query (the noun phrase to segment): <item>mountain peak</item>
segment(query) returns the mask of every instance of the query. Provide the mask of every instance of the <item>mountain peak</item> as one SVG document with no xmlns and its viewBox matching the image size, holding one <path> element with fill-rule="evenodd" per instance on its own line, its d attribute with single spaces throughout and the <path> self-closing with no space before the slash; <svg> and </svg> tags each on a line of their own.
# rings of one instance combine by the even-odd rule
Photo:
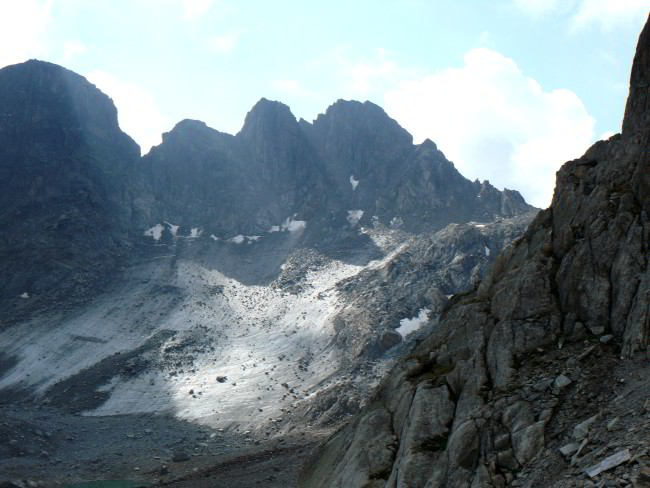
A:
<svg viewBox="0 0 650 488">
<path fill-rule="evenodd" d="M 175 125 L 171 131 L 162 134 L 162 141 L 183 146 L 201 144 L 204 146 L 212 146 L 216 141 L 220 141 L 234 137 L 232 135 L 220 132 L 210 127 L 203 121 L 191 119 L 183 119 Z"/>
<path fill-rule="evenodd" d="M 50 62 L 36 59 L 29 59 L 28 61 L 7 66 L 1 70 L 22 72 L 31 71 L 40 71 L 44 73 L 48 73 L 66 76 L 70 76 L 78 79 L 87 81 L 84 77 L 64 67 Z"/>
<path fill-rule="evenodd" d="M 313 130 L 328 151 L 333 151 L 341 157 L 339 149 L 356 146 L 361 141 L 365 141 L 373 148 L 373 152 L 383 152 L 389 154 L 411 150 L 413 140 L 412 136 L 393 119 L 380 106 L 368 101 L 364 102 L 343 100 L 339 100 L 328 107 L 325 113 L 317 116 L 313 123 Z"/>
<path fill-rule="evenodd" d="M 239 134 L 245 137 L 250 137 L 276 134 L 278 130 L 291 127 L 294 131 L 298 126 L 297 120 L 288 106 L 278 101 L 272 101 L 262 97 L 247 114 L 242 128 Z"/>
<path fill-rule="evenodd" d="M 315 125 L 326 120 L 336 123 L 340 119 L 345 119 L 346 122 L 353 125 L 358 129 L 369 131 L 379 130 L 388 131 L 394 134 L 405 142 L 412 143 L 412 136 L 384 111 L 384 109 L 372 102 L 368 101 L 362 102 L 354 100 L 348 100 L 340 99 L 328 107 L 325 113 L 318 116 L 314 123 Z"/>
<path fill-rule="evenodd" d="M 32 59 L 23 63 L 8 66 L 0 70 L 0 83 L 5 88 L 0 94 L 0 105 L 5 113 L 13 115 L 10 123 L 16 124 L 22 119 L 36 130 L 40 127 L 44 132 L 50 127 L 64 127 L 68 130 L 84 130 L 90 136 L 94 137 L 100 134 L 112 137 L 117 134 L 126 137 L 119 129 L 117 111 L 112 99 L 81 75 L 53 63 Z M 48 141 L 54 144 L 59 143 L 51 136 Z M 25 105 L 32 108 L 29 114 L 24 109 Z M 130 144 L 136 145 L 130 138 Z"/>
<path fill-rule="evenodd" d="M 438 149 L 436 144 L 431 140 L 427 137 L 419 146 L 424 149 L 434 150 Z"/>
<path fill-rule="evenodd" d="M 205 122 L 199 120 L 193 119 L 183 119 L 175 125 L 174 130 L 181 130 L 192 129 L 203 130 L 209 128 Z"/>
<path fill-rule="evenodd" d="M 368 101 L 363 102 L 356 100 L 352 100 L 338 99 L 334 103 L 330 105 L 326 111 L 326 113 L 335 110 L 339 110 L 375 112 L 379 114 L 386 115 L 385 111 L 378 105 L 372 102 Z"/>
</svg>

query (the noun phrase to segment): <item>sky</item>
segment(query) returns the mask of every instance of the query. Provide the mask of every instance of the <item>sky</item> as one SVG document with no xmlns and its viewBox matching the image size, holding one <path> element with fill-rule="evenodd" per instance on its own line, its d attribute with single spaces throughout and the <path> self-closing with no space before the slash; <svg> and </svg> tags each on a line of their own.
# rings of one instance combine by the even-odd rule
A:
<svg viewBox="0 0 650 488">
<path fill-rule="evenodd" d="M 415 144 L 431 138 L 465 177 L 490 181 L 495 187 L 519 190 L 530 203 L 543 208 L 550 204 L 557 170 L 565 161 L 581 156 L 592 143 L 620 131 L 631 66 L 637 39 L 650 10 L 648 0 L 332 0 L 315 2 L 279 0 L 0 0 L 0 67 L 35 58 L 57 63 L 82 75 L 111 97 L 117 106 L 120 126 L 139 143 L 144 154 L 182 119 L 197 119 L 222 132 L 238 133 L 247 112 L 262 97 L 287 103 L 296 117 L 311 121 L 338 99 L 369 100 L 379 105 L 413 135 Z"/>
</svg>

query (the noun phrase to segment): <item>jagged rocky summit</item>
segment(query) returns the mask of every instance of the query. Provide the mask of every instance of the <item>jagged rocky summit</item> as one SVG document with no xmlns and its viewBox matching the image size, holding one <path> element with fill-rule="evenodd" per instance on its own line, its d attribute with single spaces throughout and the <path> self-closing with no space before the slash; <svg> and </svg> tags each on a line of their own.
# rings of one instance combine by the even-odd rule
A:
<svg viewBox="0 0 650 488">
<path fill-rule="evenodd" d="M 622 133 L 595 144 L 581 158 L 566 163 L 558 173 L 552 206 L 539 213 L 524 235 L 498 257 L 490 274 L 471 292 L 454 296 L 435 330 L 383 381 L 372 401 L 345 427 L 330 438 L 304 467 L 301 487 L 411 487 L 596 486 L 621 486 L 648 481 L 648 423 L 650 311 L 650 23 L 646 24 L 640 37 L 632 71 Z"/>
<path fill-rule="evenodd" d="M 449 223 L 488 222 L 497 217 L 513 217 L 533 210 L 516 191 L 499 191 L 488 183 L 465 180 L 430 140 L 413 146 L 412 137 L 375 104 L 339 100 L 313 122 L 297 121 L 286 105 L 261 98 L 246 117 L 242 130 L 235 136 L 218 132 L 197 121 L 185 120 L 177 124 L 150 153 L 140 158 L 137 145 L 119 129 L 114 103 L 82 77 L 54 64 L 34 60 L 0 69 L 0 223 L 4 229 L 0 239 L 0 291 L 2 315 L 26 312 L 19 296 L 29 295 L 32 309 L 55 304 L 79 302 L 105 288 L 147 244 L 169 242 L 176 237 L 190 237 L 208 241 L 253 242 L 274 232 L 293 231 L 294 247 L 318 248 L 333 255 L 371 244 L 358 230 L 372 221 L 416 233 L 440 229 Z"/>
<path fill-rule="evenodd" d="M 405 230 L 414 231 L 437 229 L 449 223 L 476 220 L 491 220 L 496 216 L 509 217 L 532 210 L 516 191 L 500 192 L 487 183 L 471 182 L 463 178 L 431 141 L 414 146 L 411 136 L 377 106 L 369 102 L 338 101 L 312 123 L 297 121 L 285 104 L 262 99 L 250 111 L 240 132 L 235 136 L 219 133 L 199 122 L 185 120 L 164 136 L 163 143 L 143 158 L 141 175 L 152 184 L 155 203 L 144 210 L 143 224 L 158 220 L 189 221 L 217 236 L 261 235 L 290 217 L 310 223 L 309 242 L 324 240 L 323 229 L 346 227 L 352 214 L 356 223 L 370 222 L 373 217 L 386 224 L 398 218 Z"/>
</svg>

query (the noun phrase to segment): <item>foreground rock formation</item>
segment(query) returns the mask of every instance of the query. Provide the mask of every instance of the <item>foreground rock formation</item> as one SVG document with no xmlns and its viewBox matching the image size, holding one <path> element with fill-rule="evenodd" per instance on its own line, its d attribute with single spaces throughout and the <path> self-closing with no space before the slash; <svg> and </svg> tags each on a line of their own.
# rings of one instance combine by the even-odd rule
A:
<svg viewBox="0 0 650 488">
<path fill-rule="evenodd" d="M 632 72 L 622 133 L 592 146 L 582 158 L 567 163 L 559 170 L 552 206 L 539 214 L 522 237 L 498 257 L 490 275 L 472 292 L 453 298 L 435 330 L 384 380 L 374 398 L 347 427 L 333 436 L 303 469 L 301 487 L 402 487 L 579 486 L 612 476 L 605 486 L 622 486 L 648 477 L 642 466 L 648 463 L 648 344 L 650 337 L 650 90 L 650 22 L 640 36 Z"/>
</svg>

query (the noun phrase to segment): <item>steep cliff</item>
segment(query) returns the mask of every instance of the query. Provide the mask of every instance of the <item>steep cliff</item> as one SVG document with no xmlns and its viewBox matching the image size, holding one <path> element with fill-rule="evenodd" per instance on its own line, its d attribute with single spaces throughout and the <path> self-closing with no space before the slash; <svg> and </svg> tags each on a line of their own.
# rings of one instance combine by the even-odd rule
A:
<svg viewBox="0 0 650 488">
<path fill-rule="evenodd" d="M 345 428 L 332 437 L 307 465 L 302 476 L 302 487 L 395 487 L 582 486 L 587 471 L 593 479 L 612 467 L 598 464 L 611 453 L 628 463 L 625 474 L 635 480 L 641 463 L 647 462 L 647 405 L 643 404 L 649 392 L 646 355 L 650 336 L 650 105 L 648 101 L 650 72 L 650 23 L 646 25 L 640 37 L 634 62 L 622 134 L 594 144 L 582 158 L 566 163 L 558 173 L 552 206 L 540 213 L 522 237 L 498 257 L 492 271 L 473 292 L 453 297 L 435 330 L 382 383 L 372 402 Z"/>
<path fill-rule="evenodd" d="M 18 295 L 54 295 L 59 298 L 73 299 L 76 294 L 107 277 L 126 249 L 125 239 L 130 227 L 126 177 L 140 155 L 138 145 L 118 128 L 116 109 L 111 100 L 79 75 L 55 65 L 38 61 L 29 61 L 0 70 L 0 226 L 0 311 L 12 305 L 23 305 Z"/>
<path fill-rule="evenodd" d="M 202 228 L 220 238 L 228 238 L 237 235 L 262 235 L 291 217 L 308 223 L 304 241 L 309 247 L 320 243 L 335 248 L 355 233 L 349 229 L 360 223 L 369 224 L 373 218 L 386 225 L 398 226 L 410 233 L 437 230 L 452 222 L 491 221 L 496 217 L 513 217 L 533 210 L 516 191 L 498 191 L 488 183 L 472 182 L 463 177 L 430 140 L 414 146 L 411 136 L 375 104 L 339 100 L 311 124 L 303 120 L 298 122 L 285 104 L 261 99 L 247 115 L 242 130 L 234 136 L 219 133 L 196 121 L 183 121 L 163 137 L 163 143 L 148 154 L 136 168 L 145 189 L 149 184 L 148 199 L 140 197 L 140 226 L 164 221 Z"/>
</svg>

